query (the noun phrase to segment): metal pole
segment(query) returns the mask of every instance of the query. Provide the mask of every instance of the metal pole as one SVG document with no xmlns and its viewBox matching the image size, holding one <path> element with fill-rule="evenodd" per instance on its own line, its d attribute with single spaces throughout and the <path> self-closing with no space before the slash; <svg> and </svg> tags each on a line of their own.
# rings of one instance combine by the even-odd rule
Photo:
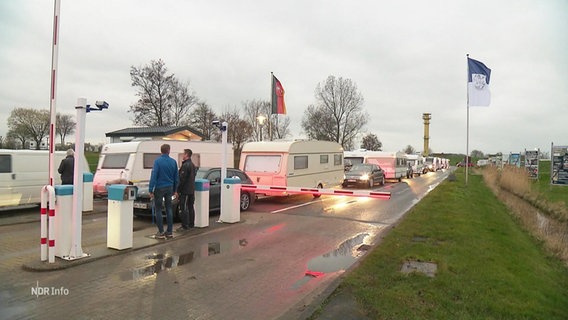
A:
<svg viewBox="0 0 568 320">
<path fill-rule="evenodd" d="M 469 161 L 469 83 L 469 61 L 467 60 L 470 54 L 466 54 L 466 63 L 468 67 L 467 69 L 466 84 L 466 89 L 467 87 L 466 94 L 467 107 L 466 128 L 466 145 L 465 166 L 466 164 L 465 171 L 465 182 L 466 186 L 468 183 Z"/>
<path fill-rule="evenodd" d="M 82 230 L 82 226 L 83 180 L 83 176 L 84 168 L 83 164 L 84 154 L 84 144 L 87 101 L 85 98 L 78 98 L 76 107 L 77 115 L 77 124 L 75 136 L 75 149 L 74 172 L 73 208 L 72 223 L 73 221 L 73 235 L 71 247 L 69 255 L 70 260 L 81 258 L 84 256 L 81 246 L 82 238 L 81 234 Z"/>
</svg>

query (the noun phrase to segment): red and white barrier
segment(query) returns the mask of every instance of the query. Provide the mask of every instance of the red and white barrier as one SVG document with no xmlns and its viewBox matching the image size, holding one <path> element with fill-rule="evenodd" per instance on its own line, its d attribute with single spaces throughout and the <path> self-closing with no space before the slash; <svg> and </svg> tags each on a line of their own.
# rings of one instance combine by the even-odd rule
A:
<svg viewBox="0 0 568 320">
<path fill-rule="evenodd" d="M 333 189 L 323 189 L 313 188 L 297 187 L 277 186 L 251 185 L 244 184 L 240 186 L 242 190 L 258 193 L 266 193 L 270 194 L 281 193 L 282 195 L 289 194 L 300 194 L 323 195 L 337 195 L 342 196 L 365 197 L 377 198 L 387 200 L 391 198 L 391 193 L 389 192 L 366 190 L 355 190 Z"/>
<path fill-rule="evenodd" d="M 41 238 L 40 239 L 41 261 L 49 260 L 49 263 L 55 263 L 55 233 L 54 229 L 55 223 L 55 191 L 54 187 L 50 185 L 47 185 L 42 187 L 41 194 L 40 223 L 41 227 L 40 234 Z M 48 208 L 48 199 L 49 201 L 49 211 Z M 47 218 L 49 212 L 49 220 Z M 49 250 L 48 247 L 48 242 L 49 244 Z"/>
</svg>

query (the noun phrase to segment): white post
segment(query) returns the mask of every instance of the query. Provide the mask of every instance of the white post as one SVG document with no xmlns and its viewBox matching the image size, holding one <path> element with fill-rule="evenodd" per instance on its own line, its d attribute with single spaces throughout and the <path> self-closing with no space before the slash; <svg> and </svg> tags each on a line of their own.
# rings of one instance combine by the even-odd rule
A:
<svg viewBox="0 0 568 320">
<path fill-rule="evenodd" d="M 50 102 L 50 116 L 49 139 L 48 145 L 49 151 L 49 180 L 48 184 L 52 186 L 54 185 L 54 173 L 55 169 L 54 158 L 55 143 L 56 105 L 57 74 L 58 56 L 59 28 L 60 0 L 54 0 L 53 40 L 52 45 L 52 62 L 51 79 Z"/>
<path fill-rule="evenodd" d="M 87 101 L 85 98 L 78 98 L 76 107 L 77 113 L 77 123 L 75 137 L 75 150 L 74 173 L 73 207 L 72 224 L 73 222 L 73 235 L 71 247 L 69 255 L 69 260 L 78 259 L 87 256 L 83 252 L 81 246 L 82 239 L 81 235 L 82 229 L 83 179 L 83 174 L 84 168 L 83 164 L 84 154 L 84 144 Z"/>
<path fill-rule="evenodd" d="M 223 195 L 227 192 L 225 184 L 225 180 L 227 176 L 227 156 L 226 152 L 227 148 L 227 139 L 228 123 L 224 121 L 221 125 L 222 137 L 222 151 L 221 174 L 221 194 L 220 192 L 221 199 L 223 199 Z M 222 217 L 225 210 L 228 210 L 223 206 L 223 202 L 221 200 L 220 205 L 220 217 Z"/>
</svg>

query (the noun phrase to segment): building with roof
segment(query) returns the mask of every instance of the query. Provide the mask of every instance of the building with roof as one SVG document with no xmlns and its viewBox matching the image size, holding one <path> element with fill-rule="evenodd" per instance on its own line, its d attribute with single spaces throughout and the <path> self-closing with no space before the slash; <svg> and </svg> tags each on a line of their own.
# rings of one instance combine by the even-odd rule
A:
<svg viewBox="0 0 568 320">
<path fill-rule="evenodd" d="M 132 127 L 106 133 L 105 136 L 109 138 L 111 143 L 126 142 L 136 140 L 167 140 L 190 141 L 201 141 L 205 139 L 202 133 L 188 126 L 158 126 L 156 127 Z"/>
</svg>

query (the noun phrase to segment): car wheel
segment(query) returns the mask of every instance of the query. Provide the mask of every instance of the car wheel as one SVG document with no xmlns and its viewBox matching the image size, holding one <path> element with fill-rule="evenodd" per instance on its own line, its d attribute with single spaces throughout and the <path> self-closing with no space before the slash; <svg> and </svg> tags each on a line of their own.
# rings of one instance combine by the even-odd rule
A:
<svg viewBox="0 0 568 320">
<path fill-rule="evenodd" d="M 373 188 L 374 186 L 374 178 L 371 178 L 369 181 L 369 188 Z"/>
<path fill-rule="evenodd" d="M 250 208 L 251 202 L 251 195 L 248 193 L 245 192 L 240 195 L 240 210 L 242 211 L 246 211 Z"/>
<path fill-rule="evenodd" d="M 321 194 L 317 193 L 315 194 L 313 194 L 314 199 L 315 198 L 317 198 L 321 197 Z M 324 187 L 320 184 L 318 184 L 317 189 L 321 189 Z"/>
<path fill-rule="evenodd" d="M 385 184 L 385 180 L 384 176 L 382 176 L 380 186 L 381 184 L 381 186 Z"/>
</svg>

